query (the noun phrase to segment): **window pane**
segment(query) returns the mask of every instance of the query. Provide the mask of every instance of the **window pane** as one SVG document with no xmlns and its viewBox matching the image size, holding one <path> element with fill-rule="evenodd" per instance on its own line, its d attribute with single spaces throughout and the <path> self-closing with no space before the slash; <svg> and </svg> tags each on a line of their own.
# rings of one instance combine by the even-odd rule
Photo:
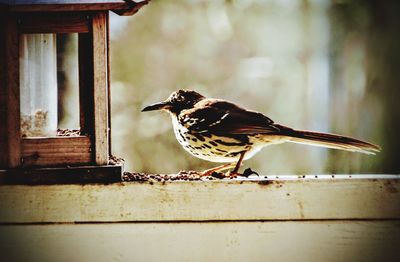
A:
<svg viewBox="0 0 400 262">
<path fill-rule="evenodd" d="M 67 129 L 79 129 L 79 93 L 78 50 L 78 40 L 77 33 L 71 34 L 22 34 L 20 40 L 20 66 L 21 120 L 21 133 L 23 137 L 29 137 L 56 136 L 58 128 Z"/>
<path fill-rule="evenodd" d="M 20 87 L 21 119 L 21 132 L 22 136 L 48 136 L 55 135 L 57 130 L 57 84 L 56 61 L 56 34 L 22 34 L 20 40 Z"/>
<path fill-rule="evenodd" d="M 78 36 L 77 32 L 72 34 L 57 34 L 57 72 L 58 94 L 59 107 L 58 108 L 58 128 L 65 129 L 79 129 L 79 76 L 78 53 Z"/>
</svg>

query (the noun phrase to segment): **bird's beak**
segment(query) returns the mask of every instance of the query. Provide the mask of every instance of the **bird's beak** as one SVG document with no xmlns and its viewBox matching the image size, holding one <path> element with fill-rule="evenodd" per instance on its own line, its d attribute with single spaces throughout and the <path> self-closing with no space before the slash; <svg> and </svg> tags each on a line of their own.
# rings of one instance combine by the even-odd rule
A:
<svg viewBox="0 0 400 262">
<path fill-rule="evenodd" d="M 169 103 L 165 101 L 157 103 L 156 103 L 148 106 L 142 109 L 141 112 L 152 111 L 156 110 L 167 109 L 169 107 Z"/>
</svg>

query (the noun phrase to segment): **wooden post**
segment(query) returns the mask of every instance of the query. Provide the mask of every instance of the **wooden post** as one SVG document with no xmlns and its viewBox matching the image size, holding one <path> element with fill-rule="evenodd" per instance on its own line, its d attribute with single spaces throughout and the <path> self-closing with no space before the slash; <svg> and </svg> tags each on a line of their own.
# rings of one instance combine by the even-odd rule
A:
<svg viewBox="0 0 400 262">
<path fill-rule="evenodd" d="M 6 14 L 1 16 L 1 24 L 3 25 L 0 31 L 0 63 L 1 67 L 0 80 L 0 150 L 0 167 L 16 167 L 20 165 L 20 143 L 21 139 L 20 134 L 20 111 L 19 88 L 19 40 L 17 26 L 17 20 L 14 14 Z"/>
<path fill-rule="evenodd" d="M 94 133 L 93 108 L 93 81 L 93 52 L 88 51 L 92 49 L 92 38 L 91 34 L 85 33 L 79 33 L 78 39 L 79 65 L 79 89 L 80 111 L 80 127 L 82 135 L 90 135 Z M 94 156 L 93 159 L 94 162 Z"/>
<path fill-rule="evenodd" d="M 1 25 L 0 30 L 0 123 L 7 123 L 6 115 L 8 114 L 6 112 L 7 108 L 6 103 L 7 99 L 6 81 L 7 71 L 6 73 L 5 50 L 5 27 Z M 6 167 L 8 162 L 8 155 L 6 152 L 8 151 L 7 134 L 7 129 L 6 125 L 0 124 L 0 167 Z M 0 14 L 0 24 L 5 25 L 5 19 L 6 21 L 5 15 L 3 10 Z"/>
<path fill-rule="evenodd" d="M 110 57 L 110 32 L 109 19 L 107 16 L 106 24 L 107 30 L 106 28 L 107 38 L 107 73 L 108 77 L 107 81 L 108 91 L 107 89 L 108 95 L 108 140 L 109 154 L 111 157 L 112 153 L 112 141 L 111 143 L 112 135 L 112 131 L 111 127 L 112 123 L 111 114 L 111 91 L 110 80 L 111 76 L 110 71 L 110 66 L 111 62 Z"/>
<path fill-rule="evenodd" d="M 93 76 L 94 84 L 93 88 L 94 100 L 94 139 L 95 163 L 99 165 L 103 165 L 108 163 L 109 153 L 109 149 L 108 138 L 109 134 L 108 127 L 108 78 L 107 69 L 108 65 L 107 52 L 107 33 L 108 11 L 104 12 L 100 12 L 93 15 L 92 23 L 93 63 Z"/>
</svg>

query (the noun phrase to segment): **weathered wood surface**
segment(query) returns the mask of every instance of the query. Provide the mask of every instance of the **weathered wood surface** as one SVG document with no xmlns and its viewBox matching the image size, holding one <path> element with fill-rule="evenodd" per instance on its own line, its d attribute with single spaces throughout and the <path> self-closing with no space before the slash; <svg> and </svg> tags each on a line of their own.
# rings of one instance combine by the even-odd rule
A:
<svg viewBox="0 0 400 262">
<path fill-rule="evenodd" d="M 85 4 L 114 3 L 124 3 L 124 0 L 4 0 L 2 1 L 14 5 L 35 4 L 33 5 L 48 4 L 68 4 L 81 3 Z"/>
<path fill-rule="evenodd" d="M 210 181 L 137 183 L 131 182 L 102 185 L 63 185 L 41 186 L 0 186 L 0 223 L 72 222 L 112 222 L 135 221 L 171 221 L 282 220 L 371 219 L 400 219 L 400 177 L 394 175 L 384 179 L 342 179 L 338 178 L 312 179 L 285 179 L 233 181 Z"/>
<path fill-rule="evenodd" d="M 0 128 L 0 166 L 7 167 L 17 167 L 20 163 L 20 112 L 19 89 L 19 39 L 17 27 L 17 21 L 15 16 L 8 14 L 1 14 L 2 29 L 0 31 L 0 40 L 4 49 L 2 51 L 0 61 L 3 67 L 0 77 L 0 113 L 2 116 L 0 117 L 2 128 Z"/>
<path fill-rule="evenodd" d="M 75 164 L 86 164 L 91 163 L 92 159 L 91 146 L 90 138 L 85 136 L 78 137 L 61 137 L 39 138 L 22 138 L 22 166 L 49 166 Z"/>
<path fill-rule="evenodd" d="M 6 50 L 5 45 L 6 47 L 5 39 L 6 35 L 5 33 L 6 31 L 4 26 L 0 26 L 0 123 L 6 123 L 7 121 L 7 90 L 6 88 L 7 80 Z M 0 127 L 0 167 L 7 167 L 8 161 L 8 154 L 6 153 L 8 150 L 7 134 L 8 130 L 7 129 L 7 125 L 1 124 Z M 0 8 L 0 24 L 5 25 L 7 19 L 4 12 Z"/>
<path fill-rule="evenodd" d="M 30 4 L 28 1 L 22 2 L 6 7 L 8 11 L 17 12 L 58 12 L 81 11 L 105 11 L 110 10 L 122 12 L 124 11 L 127 12 L 130 10 L 140 8 L 143 4 L 134 2 L 130 3 L 127 1 L 120 0 L 122 1 L 79 1 L 67 2 L 69 3 L 59 1 L 58 3 L 53 2 L 49 3 L 41 4 L 37 4 L 37 1 L 32 1 Z"/>
<path fill-rule="evenodd" d="M 93 35 L 93 66 L 94 88 L 93 92 L 94 102 L 94 140 L 95 160 L 96 164 L 101 165 L 107 164 L 109 156 L 108 137 L 108 98 L 108 80 L 107 67 L 108 60 L 107 49 L 107 36 L 108 14 L 109 13 L 103 12 L 93 15 L 93 21 L 92 25 Z"/>
<path fill-rule="evenodd" d="M 108 121 L 107 125 L 108 131 L 108 144 L 109 156 L 113 155 L 112 150 L 112 145 L 111 141 L 112 137 L 112 127 L 111 129 L 112 123 L 112 119 L 111 114 L 112 116 L 111 101 L 111 72 L 110 68 L 111 64 L 110 47 L 110 20 L 109 15 L 108 15 L 106 23 L 106 49 L 107 69 L 107 91 L 108 97 L 107 99 L 108 113 L 107 117 Z"/>
<path fill-rule="evenodd" d="M 88 16 L 84 14 L 76 14 L 54 13 L 50 13 L 46 14 L 40 13 L 42 14 L 25 14 L 19 16 L 19 29 L 21 33 L 72 33 L 81 32 L 79 33 L 89 32 L 89 28 L 90 29 Z"/>
<path fill-rule="evenodd" d="M 400 221 L 346 221 L 276 222 L 236 222 L 214 223 L 152 223 L 44 225 L 0 226 L 0 254 L 9 261 L 145 261 L 284 261 L 338 261 L 342 262 L 351 261 L 400 261 Z"/>
<path fill-rule="evenodd" d="M 120 182 L 122 173 L 122 165 L 107 165 L 105 166 L 84 166 L 62 167 L 40 168 L 23 168 L 4 170 L 0 170 L 0 184 L 5 185 L 19 185 L 21 184 L 28 185 L 71 184 L 98 183 L 105 183 Z"/>
<path fill-rule="evenodd" d="M 80 129 L 82 134 L 93 134 L 94 127 L 93 114 L 93 81 L 93 52 L 90 51 L 92 47 L 92 34 L 79 33 L 78 36 L 78 48 L 79 70 L 79 87 L 80 125 Z"/>
</svg>

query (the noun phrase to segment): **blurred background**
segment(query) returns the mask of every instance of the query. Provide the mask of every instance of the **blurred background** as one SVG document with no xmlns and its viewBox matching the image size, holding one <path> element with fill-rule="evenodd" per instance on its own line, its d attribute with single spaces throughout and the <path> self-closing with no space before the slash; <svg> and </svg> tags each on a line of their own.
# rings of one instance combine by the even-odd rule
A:
<svg viewBox="0 0 400 262">
<path fill-rule="evenodd" d="M 183 150 L 175 139 L 169 115 L 161 112 L 140 113 L 143 106 L 163 100 L 172 92 L 178 89 L 193 89 L 206 96 L 227 99 L 247 108 L 262 112 L 278 123 L 295 128 L 337 133 L 376 143 L 382 146 L 382 152 L 374 156 L 312 147 L 289 143 L 267 147 L 250 160 L 244 163 L 245 168 L 250 167 L 263 175 L 274 174 L 351 173 L 400 173 L 400 164 L 397 158 L 400 152 L 400 114 L 398 109 L 400 76 L 397 69 L 400 64 L 399 36 L 400 32 L 399 3 L 395 1 L 261 0 L 202 1 L 198 0 L 154 0 L 133 17 L 111 16 L 111 62 L 112 130 L 113 154 L 126 160 L 125 169 L 129 171 L 165 173 L 175 173 L 181 170 L 199 170 L 212 167 L 217 164 L 197 159 Z"/>
</svg>

